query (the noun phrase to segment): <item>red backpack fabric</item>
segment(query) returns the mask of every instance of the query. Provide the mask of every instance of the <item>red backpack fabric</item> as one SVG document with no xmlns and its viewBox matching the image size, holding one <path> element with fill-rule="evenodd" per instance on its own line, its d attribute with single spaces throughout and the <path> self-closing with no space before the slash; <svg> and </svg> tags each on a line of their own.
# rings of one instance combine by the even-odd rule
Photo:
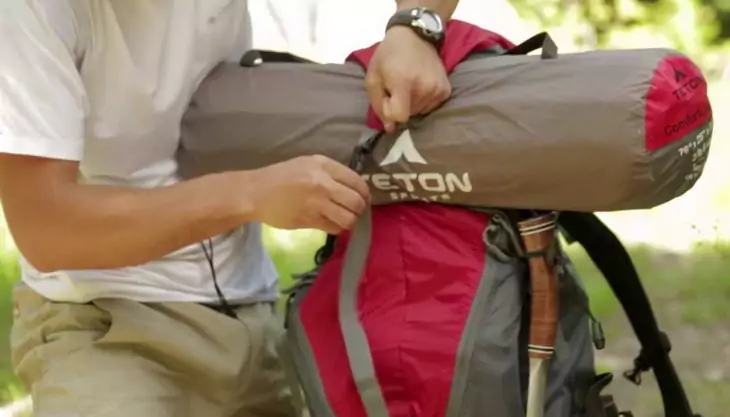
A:
<svg viewBox="0 0 730 417">
<path fill-rule="evenodd" d="M 501 210 L 481 210 L 423 202 L 374 206 L 365 211 L 351 232 L 341 234 L 326 250 L 317 269 L 298 278 L 289 298 L 286 319 L 287 332 L 281 355 L 289 359 L 293 386 L 301 385 L 311 417 L 524 417 L 526 402 L 527 342 L 524 323 L 528 276 L 523 253 L 519 256 L 521 224 Z M 572 326 L 559 331 L 561 355 L 551 362 L 558 373 L 549 379 L 545 417 L 576 417 L 587 388 L 594 384 L 593 358 L 585 304 L 573 301 L 560 311 L 560 320 L 568 319 Z M 502 53 L 515 46 L 503 37 L 457 20 L 447 25 L 446 41 L 440 54 L 448 72 L 475 53 Z M 584 295 L 572 273 L 564 271 L 560 299 Z M 352 53 L 348 59 L 367 67 L 376 46 Z M 383 125 L 369 108 L 368 125 L 377 136 Z M 554 242 L 555 217 L 548 215 L 546 223 L 530 224 L 531 228 L 546 226 Z"/>
<path fill-rule="evenodd" d="M 356 306 L 363 329 L 367 336 L 377 379 L 380 385 L 390 416 L 442 416 L 446 413 L 459 343 L 484 267 L 484 247 L 482 233 L 488 225 L 489 215 L 465 209 L 435 204 L 397 204 L 372 208 L 371 240 L 368 265 L 358 284 Z M 336 416 L 367 417 L 368 413 L 359 394 L 343 341 L 337 303 L 344 258 L 350 238 L 349 233 L 338 237 L 335 252 L 321 270 L 300 309 L 302 322 L 307 329 L 327 397 Z M 447 27 L 446 40 L 440 54 L 446 70 L 450 72 L 471 53 L 498 45 L 508 49 L 515 46 L 499 35 L 459 21 L 451 21 Z M 367 68 L 378 44 L 353 52 L 347 59 Z M 371 107 L 368 112 L 368 128 L 382 130 L 382 124 Z"/>
</svg>

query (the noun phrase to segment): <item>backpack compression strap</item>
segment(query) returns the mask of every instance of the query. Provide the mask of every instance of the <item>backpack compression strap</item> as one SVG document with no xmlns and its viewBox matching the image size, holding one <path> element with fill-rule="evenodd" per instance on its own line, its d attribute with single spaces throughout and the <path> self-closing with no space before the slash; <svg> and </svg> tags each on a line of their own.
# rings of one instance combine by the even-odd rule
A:
<svg viewBox="0 0 730 417">
<path fill-rule="evenodd" d="M 376 376 L 368 340 L 359 318 L 357 307 L 358 286 L 365 271 L 371 240 L 371 214 L 369 206 L 364 213 L 360 216 L 354 228 L 346 251 L 341 278 L 339 298 L 339 316 L 341 330 L 345 344 L 350 368 L 368 417 L 389 417 L 389 412 L 378 381 Z"/>
<path fill-rule="evenodd" d="M 365 273 L 371 240 L 371 208 L 369 207 L 359 217 L 352 231 L 345 254 L 341 275 L 338 311 L 341 331 L 343 338 L 352 375 L 368 417 L 386 417 L 390 415 L 378 380 L 375 371 L 369 343 L 358 314 L 357 307 L 358 288 L 361 279 Z M 356 172 L 360 172 L 364 158 L 368 155 L 381 135 L 378 131 L 367 130 L 362 137 L 349 165 Z"/>
<path fill-rule="evenodd" d="M 641 383 L 640 373 L 653 370 L 660 390 L 666 417 L 701 417 L 693 413 L 685 392 L 669 355 L 671 347 L 668 336 L 660 330 L 649 300 L 630 256 L 615 234 L 593 213 L 562 212 L 558 221 L 570 239 L 578 242 L 586 251 L 593 262 L 603 275 L 621 304 L 641 345 L 640 355 L 634 360 L 634 369 L 625 373 L 625 377 L 638 385 Z"/>
</svg>

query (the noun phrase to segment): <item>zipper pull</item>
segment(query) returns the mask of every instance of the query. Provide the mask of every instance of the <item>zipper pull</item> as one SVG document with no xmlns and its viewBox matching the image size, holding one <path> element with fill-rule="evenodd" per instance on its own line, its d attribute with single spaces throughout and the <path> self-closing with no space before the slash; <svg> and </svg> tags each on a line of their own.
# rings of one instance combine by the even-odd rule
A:
<svg viewBox="0 0 730 417">
<path fill-rule="evenodd" d="M 590 311 L 588 311 L 589 318 L 591 322 L 591 328 L 592 340 L 594 345 L 597 350 L 603 350 L 606 345 L 606 339 L 604 331 L 601 322 L 596 319 Z"/>
</svg>

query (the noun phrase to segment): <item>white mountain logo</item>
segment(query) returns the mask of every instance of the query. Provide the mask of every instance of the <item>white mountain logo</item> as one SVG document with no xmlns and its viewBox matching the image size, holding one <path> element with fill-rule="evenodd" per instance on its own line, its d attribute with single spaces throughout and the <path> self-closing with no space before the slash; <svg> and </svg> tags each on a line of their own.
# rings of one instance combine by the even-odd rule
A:
<svg viewBox="0 0 730 417">
<path fill-rule="evenodd" d="M 425 160 L 414 146 L 413 140 L 409 129 L 405 129 L 396 140 L 394 144 L 386 156 L 379 165 L 384 166 L 399 162 L 402 158 L 408 162 L 412 163 L 427 164 Z"/>
<path fill-rule="evenodd" d="M 392 201 L 426 201 L 435 202 L 452 200 L 452 194 L 471 193 L 473 189 L 468 172 L 453 172 L 449 170 L 416 172 L 410 169 L 399 171 L 397 165 L 381 172 L 363 174 L 363 179 L 375 189 L 387 193 Z M 412 164 L 429 165 L 416 148 L 410 131 L 406 129 L 398 137 L 385 157 L 380 163 L 381 167 L 395 164 L 403 160 Z"/>
</svg>

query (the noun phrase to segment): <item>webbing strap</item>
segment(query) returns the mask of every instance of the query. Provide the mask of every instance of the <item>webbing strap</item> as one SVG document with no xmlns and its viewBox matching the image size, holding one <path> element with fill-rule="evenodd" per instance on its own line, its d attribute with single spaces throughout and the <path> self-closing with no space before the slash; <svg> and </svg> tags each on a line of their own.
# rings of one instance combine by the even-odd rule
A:
<svg viewBox="0 0 730 417">
<path fill-rule="evenodd" d="M 369 128 L 365 128 L 360 137 L 357 145 L 353 153 L 349 162 L 348 167 L 358 173 L 361 173 L 365 159 L 372 151 L 382 136 L 382 132 Z M 319 249 L 315 255 L 315 261 L 316 265 L 321 266 L 334 253 L 337 236 L 328 234 L 324 245 Z"/>
<path fill-rule="evenodd" d="M 358 284 L 364 272 L 371 241 L 371 211 L 369 207 L 359 218 L 352 232 L 345 256 L 341 278 L 339 300 L 339 321 L 351 370 L 362 401 L 367 413 L 368 417 L 388 417 L 389 413 L 378 381 L 376 376 L 368 340 L 359 318 L 357 307 Z"/>
<path fill-rule="evenodd" d="M 628 252 L 611 230 L 593 213 L 562 212 L 559 221 L 568 234 L 584 248 L 591 259 L 604 276 L 622 306 L 641 345 L 641 352 L 636 361 L 637 373 L 652 369 L 655 375 L 660 390 L 666 417 L 696 417 L 692 410 L 683 387 L 669 355 L 670 346 L 667 336 L 660 330 L 649 300 Z"/>
<path fill-rule="evenodd" d="M 526 55 L 535 50 L 541 49 L 541 59 L 553 59 L 558 57 L 558 47 L 548 33 L 542 32 L 532 37 L 504 53 L 506 55 Z"/>
<path fill-rule="evenodd" d="M 294 359 L 286 338 L 282 338 L 277 344 L 277 350 L 283 365 L 287 382 L 291 391 L 292 399 L 293 404 L 296 410 L 296 416 L 303 417 L 306 406 L 304 400 L 300 383 L 298 378 Z"/>
</svg>

